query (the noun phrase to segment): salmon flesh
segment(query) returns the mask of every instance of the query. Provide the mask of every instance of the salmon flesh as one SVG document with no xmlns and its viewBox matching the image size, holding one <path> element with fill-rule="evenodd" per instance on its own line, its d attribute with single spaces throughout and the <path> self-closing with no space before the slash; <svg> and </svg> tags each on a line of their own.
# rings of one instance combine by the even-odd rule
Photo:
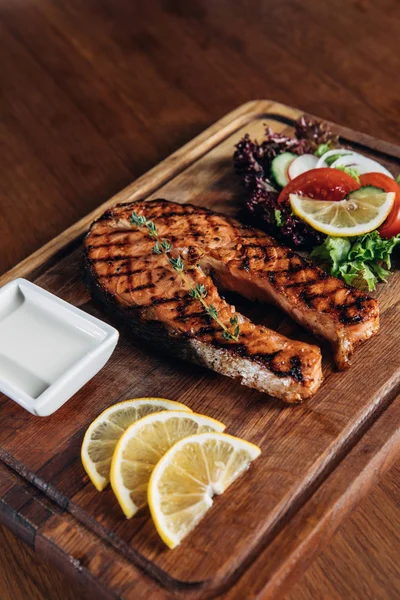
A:
<svg viewBox="0 0 400 600">
<path fill-rule="evenodd" d="M 377 301 L 328 274 L 263 232 L 243 225 L 235 220 L 204 208 L 159 199 L 118 205 L 94 222 L 85 240 L 85 255 L 89 285 L 94 296 L 109 311 L 113 313 L 135 334 L 167 352 L 208 367 L 222 374 L 239 379 L 243 384 L 289 402 L 297 402 L 313 396 L 322 381 L 320 349 L 316 346 L 291 340 L 263 326 L 254 324 L 221 297 L 219 291 L 234 291 L 252 300 L 264 301 L 279 306 L 295 320 L 315 334 L 329 340 L 333 347 L 336 361 L 340 368 L 347 367 L 355 347 L 375 333 L 380 325 Z M 154 241 L 145 227 L 139 227 L 131 222 L 132 211 L 154 222 L 159 236 L 173 244 L 171 255 L 181 256 L 185 264 L 186 283 L 169 262 L 167 255 L 153 253 Z M 238 341 L 224 339 L 221 325 L 209 316 L 199 300 L 190 295 L 190 287 L 203 286 L 207 290 L 206 303 L 215 307 L 220 321 L 231 330 L 230 320 L 236 313 L 240 331 Z"/>
</svg>

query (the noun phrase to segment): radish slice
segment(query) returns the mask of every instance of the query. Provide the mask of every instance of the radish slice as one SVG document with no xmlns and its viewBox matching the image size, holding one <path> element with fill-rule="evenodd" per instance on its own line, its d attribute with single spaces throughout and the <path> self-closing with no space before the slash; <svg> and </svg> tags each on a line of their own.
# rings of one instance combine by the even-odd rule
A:
<svg viewBox="0 0 400 600">
<path fill-rule="evenodd" d="M 330 150 L 323 154 L 319 159 L 316 165 L 316 168 L 322 168 L 329 167 L 329 165 L 326 161 L 326 159 L 333 156 L 346 155 L 352 154 L 352 151 L 347 149 L 341 148 L 337 149 Z"/>
<path fill-rule="evenodd" d="M 394 179 L 393 175 L 384 167 L 381 164 L 374 160 L 354 152 L 347 156 L 342 156 L 332 163 L 331 167 L 335 168 L 339 166 L 350 166 L 355 167 L 358 171 L 360 175 L 365 173 L 378 172 L 382 173 Z"/>
<path fill-rule="evenodd" d="M 290 164 L 288 168 L 288 173 L 289 181 L 300 175 L 310 170 L 315 169 L 319 160 L 315 155 L 311 154 L 304 154 L 294 159 Z"/>
</svg>

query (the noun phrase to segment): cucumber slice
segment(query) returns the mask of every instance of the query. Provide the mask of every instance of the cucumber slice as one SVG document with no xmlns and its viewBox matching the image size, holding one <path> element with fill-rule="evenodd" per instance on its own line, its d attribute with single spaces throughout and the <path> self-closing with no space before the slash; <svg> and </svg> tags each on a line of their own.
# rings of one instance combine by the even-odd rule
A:
<svg viewBox="0 0 400 600">
<path fill-rule="evenodd" d="M 360 198 L 364 198 L 368 196 L 374 196 L 374 195 L 383 193 L 385 191 L 381 188 L 380 188 L 370 185 L 366 186 L 363 186 L 356 190 L 349 193 L 348 197 L 354 198 L 356 199 Z"/>
<path fill-rule="evenodd" d="M 283 188 L 289 183 L 288 168 L 291 163 L 298 155 L 290 152 L 285 152 L 273 158 L 271 165 L 271 173 L 274 179 L 279 186 Z"/>
</svg>

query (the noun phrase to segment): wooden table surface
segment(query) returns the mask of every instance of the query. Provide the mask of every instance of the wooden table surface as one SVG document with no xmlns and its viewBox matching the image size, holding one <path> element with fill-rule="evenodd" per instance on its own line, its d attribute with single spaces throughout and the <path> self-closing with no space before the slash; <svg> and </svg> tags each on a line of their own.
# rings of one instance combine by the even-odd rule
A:
<svg viewBox="0 0 400 600">
<path fill-rule="evenodd" d="M 0 273 L 10 268 L 234 107 L 253 98 L 271 98 L 395 143 L 399 143 L 400 85 L 398 74 L 400 7 L 398 0 L 333 0 L 324 3 L 313 0 L 146 0 L 62 0 L 0 0 L 0 106 Z M 400 597 L 399 535 L 400 525 L 400 465 L 396 465 L 353 515 L 291 591 L 290 599 L 390 599 Z M 69 581 L 5 530 L 0 528 L 0 600 L 79 598 L 81 590 L 71 588 Z"/>
</svg>

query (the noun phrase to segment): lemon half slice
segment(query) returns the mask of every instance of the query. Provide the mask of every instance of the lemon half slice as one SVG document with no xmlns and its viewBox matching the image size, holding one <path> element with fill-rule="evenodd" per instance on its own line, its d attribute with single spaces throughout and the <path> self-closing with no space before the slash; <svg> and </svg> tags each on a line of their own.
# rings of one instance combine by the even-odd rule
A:
<svg viewBox="0 0 400 600">
<path fill-rule="evenodd" d="M 363 235 L 378 228 L 385 220 L 389 214 L 393 206 L 396 194 L 392 192 L 387 193 L 380 189 L 372 186 L 366 186 L 349 194 L 347 198 L 338 202 L 334 201 L 317 200 L 294 194 L 290 194 L 290 202 L 293 213 L 318 231 L 334 237 L 345 237 Z"/>
<path fill-rule="evenodd" d="M 130 518 L 141 508 L 147 504 L 147 487 L 153 469 L 165 452 L 178 441 L 185 437 L 198 433 L 216 431 L 221 432 L 226 428 L 222 423 L 213 419 L 199 414 L 174 411 L 165 411 L 146 416 L 129 427 L 119 440 L 112 459 L 111 470 L 111 486 L 126 517 Z"/>
<path fill-rule="evenodd" d="M 221 494 L 249 467 L 250 463 L 260 455 L 261 451 L 258 447 L 244 440 L 222 433 L 205 433 L 184 438 L 174 445 L 157 464 L 151 476 L 148 488 L 148 500 L 153 520 L 159 534 L 168 547 L 175 548 L 188 533 L 192 531 L 212 505 L 213 494 Z"/>
<path fill-rule="evenodd" d="M 112 456 L 118 441 L 126 429 L 134 422 L 149 414 L 166 410 L 184 411 L 191 412 L 189 408 L 181 403 L 166 399 L 149 397 L 145 398 L 132 399 L 113 405 L 100 414 L 91 424 L 85 434 L 81 450 L 81 458 L 83 466 L 86 472 L 98 491 L 102 491 L 108 484 Z"/>
</svg>

